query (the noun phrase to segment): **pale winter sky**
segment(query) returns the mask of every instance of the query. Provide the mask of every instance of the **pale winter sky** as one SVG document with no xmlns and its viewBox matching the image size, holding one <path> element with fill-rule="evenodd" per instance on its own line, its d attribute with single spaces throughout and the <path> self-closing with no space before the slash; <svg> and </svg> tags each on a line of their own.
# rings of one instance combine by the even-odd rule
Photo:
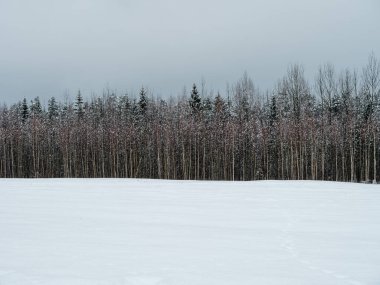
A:
<svg viewBox="0 0 380 285">
<path fill-rule="evenodd" d="M 246 71 L 262 91 L 270 87 L 284 75 L 290 63 L 300 63 L 304 65 L 308 78 L 312 79 L 319 65 L 328 62 L 333 63 L 337 68 L 354 67 L 359 69 L 366 64 L 368 56 L 372 51 L 380 58 L 380 0 L 374 0 L 190 0 L 33 0 L 0 0 L 0 103 L 14 103 L 25 97 L 30 100 L 38 95 L 45 103 L 52 95 L 62 100 L 66 91 L 74 98 L 78 88 L 87 96 L 92 92 L 99 94 L 108 86 L 120 93 L 136 91 L 143 85 L 162 97 L 180 94 L 185 84 L 189 90 L 193 82 L 199 83 L 204 77 L 207 89 L 224 92 L 227 81 L 233 84 Z"/>
</svg>

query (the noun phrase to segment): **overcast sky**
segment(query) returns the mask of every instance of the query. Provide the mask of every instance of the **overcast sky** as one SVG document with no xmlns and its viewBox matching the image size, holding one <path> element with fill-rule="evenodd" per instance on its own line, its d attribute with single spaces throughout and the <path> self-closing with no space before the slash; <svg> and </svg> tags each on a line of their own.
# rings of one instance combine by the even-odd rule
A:
<svg viewBox="0 0 380 285">
<path fill-rule="evenodd" d="M 166 96 L 179 94 L 185 85 L 190 88 L 193 82 L 200 82 L 203 76 L 208 90 L 225 91 L 226 82 L 234 83 L 246 71 L 262 91 L 270 87 L 284 75 L 290 63 L 300 63 L 304 65 L 307 77 L 312 78 L 319 65 L 328 62 L 333 63 L 337 68 L 354 67 L 361 69 L 372 51 L 380 58 L 380 0 L 374 0 L 194 0 L 188 1 L 176 0 L 0 0 L 0 102 L 14 103 L 25 97 L 29 100 L 38 96 L 45 102 L 52 96 L 62 99 L 67 89 L 73 98 L 79 88 L 87 96 L 92 92 L 100 94 L 107 86 L 120 92 L 137 90 L 144 84 L 157 95 Z"/>
</svg>

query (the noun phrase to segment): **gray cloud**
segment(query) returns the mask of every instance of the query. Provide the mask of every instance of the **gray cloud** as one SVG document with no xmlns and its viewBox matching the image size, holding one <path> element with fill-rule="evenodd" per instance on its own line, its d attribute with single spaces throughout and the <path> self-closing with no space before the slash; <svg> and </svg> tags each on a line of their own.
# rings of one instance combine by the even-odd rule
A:
<svg viewBox="0 0 380 285">
<path fill-rule="evenodd" d="M 350 67 L 360 67 L 365 64 L 369 53 L 373 51 L 380 57 L 379 19 L 380 3 L 376 0 L 268 0 L 207 1 L 155 0 L 59 0 L 12 1 L 0 0 L 0 102 L 13 103 L 25 97 L 29 99 L 39 96 L 45 101 L 53 95 L 61 99 L 66 89 L 73 94 L 80 88 L 86 95 L 93 91 L 99 93 L 107 85 L 120 91 L 136 90 L 143 84 L 163 96 L 181 92 L 183 85 L 189 86 L 204 76 L 208 89 L 224 91 L 226 81 L 235 82 L 245 70 L 262 89 L 269 88 L 285 73 L 288 65 L 295 62 L 304 64 L 307 74 L 311 79 L 319 64 L 329 61 L 339 68 Z"/>
</svg>

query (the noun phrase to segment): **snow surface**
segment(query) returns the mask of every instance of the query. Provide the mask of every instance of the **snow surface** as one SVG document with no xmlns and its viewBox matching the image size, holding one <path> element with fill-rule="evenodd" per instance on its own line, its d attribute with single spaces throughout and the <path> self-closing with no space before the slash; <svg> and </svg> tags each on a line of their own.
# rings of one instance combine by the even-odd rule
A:
<svg viewBox="0 0 380 285">
<path fill-rule="evenodd" d="M 185 182 L 175 181 L 112 179 L 62 179 L 10 180 L 2 179 L 0 183 L 0 284 L 88 285 L 129 284 L 134 285 L 231 284 L 235 285 L 250 284 L 380 284 L 380 186 L 359 184 L 318 182 Z"/>
</svg>

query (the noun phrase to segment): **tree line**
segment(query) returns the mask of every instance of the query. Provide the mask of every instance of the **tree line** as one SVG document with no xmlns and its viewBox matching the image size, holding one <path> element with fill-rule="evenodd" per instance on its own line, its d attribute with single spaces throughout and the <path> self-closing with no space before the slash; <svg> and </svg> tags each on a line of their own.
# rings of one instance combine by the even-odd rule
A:
<svg viewBox="0 0 380 285">
<path fill-rule="evenodd" d="M 236 84 L 227 87 L 226 94 L 199 92 L 195 83 L 190 91 L 166 100 L 155 97 L 143 87 L 138 96 L 120 95 L 110 92 L 85 100 L 79 91 L 74 101 L 59 102 L 52 96 L 46 109 L 37 97 L 29 102 L 25 99 L 13 105 L 0 107 L 0 177 L 103 177 L 220 180 L 299 179 L 345 181 L 367 181 L 376 182 L 379 178 L 379 134 L 380 63 L 372 53 L 361 72 L 346 70 L 338 73 L 332 65 L 328 64 L 320 67 L 312 84 L 306 80 L 302 66 L 293 64 L 282 79 L 278 81 L 271 92 L 260 93 L 246 73 Z"/>
</svg>

